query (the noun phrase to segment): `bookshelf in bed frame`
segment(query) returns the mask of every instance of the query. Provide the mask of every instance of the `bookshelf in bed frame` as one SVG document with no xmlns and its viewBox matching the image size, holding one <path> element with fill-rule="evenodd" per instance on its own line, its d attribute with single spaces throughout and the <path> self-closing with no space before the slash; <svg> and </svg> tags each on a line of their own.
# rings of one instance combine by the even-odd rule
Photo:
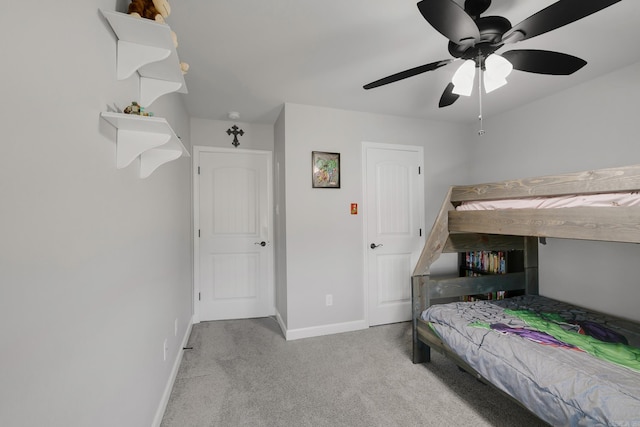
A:
<svg viewBox="0 0 640 427">
<path fill-rule="evenodd" d="M 538 238 L 544 237 L 605 241 L 640 243 L 640 207 L 573 207 L 558 209 L 518 209 L 487 211 L 456 211 L 454 207 L 465 201 L 475 201 L 590 194 L 640 191 L 640 165 L 629 166 L 476 185 L 451 187 L 431 230 L 412 276 L 413 342 L 413 362 L 418 363 L 429 361 L 431 347 L 450 355 L 461 366 L 466 369 L 460 358 L 448 351 L 429 330 L 428 326 L 418 320 L 421 312 L 436 301 L 499 291 L 517 291 L 531 295 L 538 295 Z M 523 252 L 522 271 L 498 275 L 486 275 L 474 277 L 437 277 L 430 274 L 431 265 L 438 259 L 441 253 L 457 253 L 469 251 L 507 251 L 518 250 Z"/>
<path fill-rule="evenodd" d="M 429 332 L 428 326 L 421 324 L 418 320 L 422 311 L 434 303 L 449 302 L 453 300 L 461 300 L 470 295 L 480 295 L 505 291 L 510 295 L 538 295 L 538 241 L 537 237 L 513 236 L 509 235 L 505 236 L 488 234 L 457 233 L 449 235 L 441 251 L 445 253 L 458 253 L 470 251 L 496 251 L 520 253 L 520 265 L 503 274 L 487 274 L 475 276 L 437 276 L 429 274 L 414 274 L 412 278 L 413 326 L 413 363 L 422 363 L 430 360 L 430 347 L 445 352 L 447 352 Z"/>
<path fill-rule="evenodd" d="M 507 251 L 497 250 L 489 251 L 476 250 L 461 252 L 458 255 L 459 277 L 473 277 L 489 275 L 498 275 L 517 272 L 524 272 L 524 254 L 522 250 L 511 250 Z M 498 300 L 522 294 L 522 291 L 511 291 L 500 290 L 481 294 L 465 295 L 459 298 L 463 301 L 488 300 Z"/>
</svg>

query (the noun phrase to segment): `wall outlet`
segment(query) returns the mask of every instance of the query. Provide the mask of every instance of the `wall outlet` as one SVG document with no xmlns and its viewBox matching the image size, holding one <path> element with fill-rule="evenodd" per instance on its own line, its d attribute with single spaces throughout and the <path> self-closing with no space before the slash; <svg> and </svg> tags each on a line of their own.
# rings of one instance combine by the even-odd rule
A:
<svg viewBox="0 0 640 427">
<path fill-rule="evenodd" d="M 165 361 L 167 360 L 168 346 L 168 340 L 165 338 L 163 345 L 163 360 Z"/>
<path fill-rule="evenodd" d="M 176 317 L 174 324 L 174 336 L 177 336 L 178 334 L 178 320 Z"/>
<path fill-rule="evenodd" d="M 332 294 L 327 294 L 326 297 L 326 306 L 332 306 L 333 302 L 333 299 Z"/>
</svg>

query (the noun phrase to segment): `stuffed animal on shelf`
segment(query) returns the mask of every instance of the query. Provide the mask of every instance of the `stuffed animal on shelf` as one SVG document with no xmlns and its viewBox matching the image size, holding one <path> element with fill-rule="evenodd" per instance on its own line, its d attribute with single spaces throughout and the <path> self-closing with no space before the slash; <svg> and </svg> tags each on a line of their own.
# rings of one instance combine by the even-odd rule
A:
<svg viewBox="0 0 640 427">
<path fill-rule="evenodd" d="M 132 104 L 128 106 L 122 111 L 126 114 L 134 114 L 138 115 L 140 111 L 140 107 L 138 103 L 134 101 L 131 103 Z"/>
<path fill-rule="evenodd" d="M 166 18 L 170 15 L 171 11 L 170 6 L 167 0 L 132 0 L 128 8 L 128 14 L 140 18 L 144 18 L 156 21 L 157 22 L 164 23 Z"/>
<path fill-rule="evenodd" d="M 147 112 L 144 107 L 140 106 L 137 102 L 133 101 L 132 103 L 123 110 L 123 113 L 128 114 L 153 117 L 153 112 Z"/>
<path fill-rule="evenodd" d="M 138 18 L 143 18 L 153 20 L 160 23 L 165 23 L 165 19 L 170 15 L 171 9 L 168 0 L 132 0 L 128 9 L 128 14 Z M 180 66 L 182 74 L 186 74 L 189 68 L 189 64 L 181 61 Z M 171 36 L 175 48 L 179 47 L 176 33 L 171 30 Z"/>
</svg>

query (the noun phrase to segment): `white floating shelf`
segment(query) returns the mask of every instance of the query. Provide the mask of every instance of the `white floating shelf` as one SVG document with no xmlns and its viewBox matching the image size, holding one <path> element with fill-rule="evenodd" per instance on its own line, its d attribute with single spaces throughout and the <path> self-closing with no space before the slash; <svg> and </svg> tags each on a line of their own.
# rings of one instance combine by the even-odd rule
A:
<svg viewBox="0 0 640 427">
<path fill-rule="evenodd" d="M 116 154 L 116 167 L 120 169 L 129 165 L 136 157 L 140 157 L 140 177 L 145 178 L 163 164 L 183 156 L 190 156 L 182 143 L 168 123 L 164 118 L 142 116 L 127 114 L 107 112 L 102 112 L 101 117 L 117 129 Z"/>
<path fill-rule="evenodd" d="M 187 93 L 186 84 L 180 66 L 180 62 L 174 44 L 169 25 L 146 19 L 136 18 L 124 13 L 100 9 L 101 13 L 107 19 L 118 39 L 117 58 L 117 80 L 124 80 L 137 71 L 140 76 L 140 97 L 138 101 L 141 106 L 147 107 L 162 95 L 173 92 Z"/>
</svg>

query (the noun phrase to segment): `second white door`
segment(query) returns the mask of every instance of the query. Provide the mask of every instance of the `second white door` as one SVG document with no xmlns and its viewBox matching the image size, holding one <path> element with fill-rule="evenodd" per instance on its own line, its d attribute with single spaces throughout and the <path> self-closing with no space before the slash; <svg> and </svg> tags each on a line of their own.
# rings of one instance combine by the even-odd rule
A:
<svg viewBox="0 0 640 427">
<path fill-rule="evenodd" d="M 424 244 L 424 187 L 422 171 L 423 151 L 422 147 L 366 143 L 362 146 L 365 166 L 366 238 L 366 272 L 369 300 L 368 304 L 369 322 L 370 326 L 411 320 L 411 274 Z"/>
</svg>

